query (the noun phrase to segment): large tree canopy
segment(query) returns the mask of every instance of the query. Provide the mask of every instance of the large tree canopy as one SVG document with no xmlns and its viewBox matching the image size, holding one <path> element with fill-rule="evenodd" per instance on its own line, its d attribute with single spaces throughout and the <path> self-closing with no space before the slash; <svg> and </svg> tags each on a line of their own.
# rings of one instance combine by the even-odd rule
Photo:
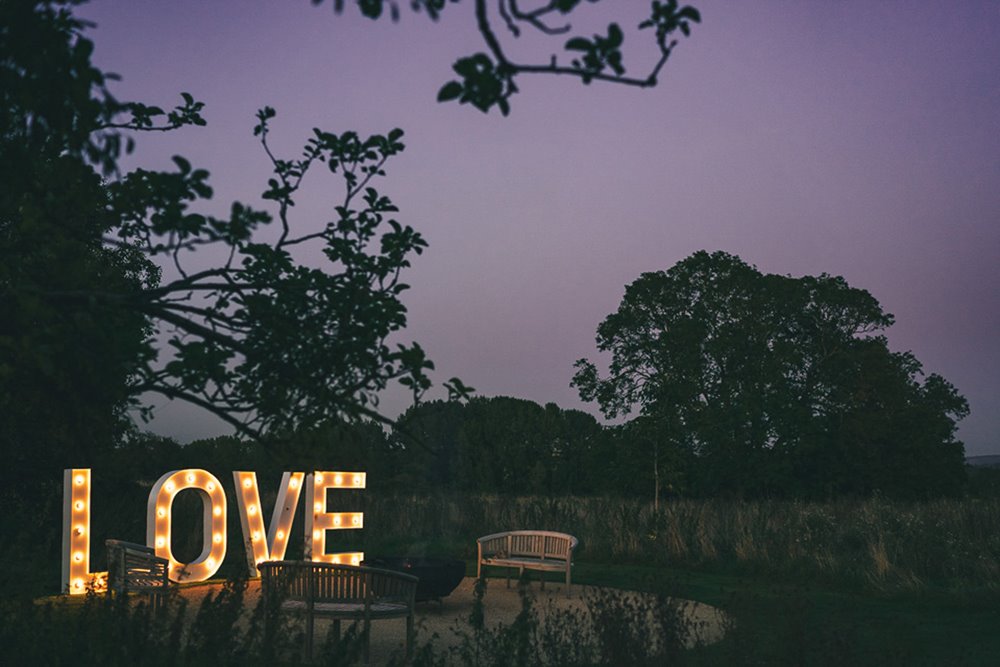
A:
<svg viewBox="0 0 1000 667">
<path fill-rule="evenodd" d="M 698 252 L 666 271 L 647 273 L 628 286 L 620 307 L 597 328 L 597 348 L 612 355 L 608 375 L 602 377 L 594 363 L 579 359 L 573 382 L 584 400 L 596 400 L 607 417 L 615 417 L 637 409 L 665 440 L 696 455 L 700 489 L 710 493 L 797 495 L 866 494 L 877 490 L 896 495 L 934 495 L 957 492 L 963 478 L 963 445 L 955 439 L 955 423 L 968 413 L 967 403 L 945 379 L 933 374 L 920 381 L 921 366 L 911 353 L 891 353 L 881 332 L 894 321 L 867 291 L 850 287 L 843 278 L 825 275 L 796 278 L 762 273 L 731 254 Z"/>
<path fill-rule="evenodd" d="M 452 66 L 459 79 L 447 82 L 438 92 L 438 102 L 456 100 L 463 105 L 467 103 L 485 113 L 496 106 L 504 116 L 510 112 L 510 97 L 519 91 L 516 82 L 518 76 L 543 74 L 574 77 L 586 84 L 597 81 L 647 88 L 657 85 L 659 75 L 677 44 L 679 35 L 690 36 L 691 24 L 701 22 L 700 11 L 675 0 L 652 0 L 648 14 L 636 27 L 636 32 L 647 31 L 652 53 L 645 65 L 645 75 L 636 76 L 627 74 L 623 55 L 626 33 L 617 22 L 609 23 L 604 34 L 574 35 L 569 19 L 585 3 L 581 0 L 474 0 L 475 26 L 487 51 L 459 57 Z M 558 40 L 564 53 L 560 56 L 553 54 L 543 62 L 519 62 L 512 54 L 512 43 L 524 32 L 532 32 Z M 361 14 L 374 20 L 388 14 L 395 22 L 400 14 L 398 0 L 353 0 Z M 448 4 L 456 4 L 461 0 L 409 0 L 413 9 L 436 21 Z M 344 10 L 345 0 L 332 0 L 333 9 L 339 13 Z M 311 0 L 317 6 L 326 0 Z M 600 0 L 587 0 L 588 5 Z"/>
<path fill-rule="evenodd" d="M 390 346 L 386 339 L 406 325 L 401 272 L 426 245 L 419 233 L 394 219 L 397 208 L 376 186 L 390 159 L 404 149 L 401 129 L 370 137 L 316 130 L 299 156 L 275 156 L 268 142 L 274 110 L 262 109 L 253 130 L 274 173 L 261 194 L 270 211 L 233 202 L 226 218 L 203 214 L 197 208 L 213 195 L 206 172 L 178 155 L 171 170 L 119 172 L 118 158 L 132 147 L 134 133 L 202 125 L 201 104 L 185 92 L 182 104 L 172 110 L 116 99 L 106 86 L 112 77 L 91 65 L 92 43 L 82 34 L 86 26 L 70 13 L 77 0 L 23 1 L 0 3 L 0 222 L 0 438 L 22 479 L 37 465 L 50 471 L 69 464 L 68 451 L 87 461 L 89 448 L 109 445 L 126 409 L 147 391 L 190 402 L 215 413 L 246 435 L 285 430 L 342 418 L 376 417 L 378 391 L 397 379 L 419 396 L 431 384 L 425 372 L 432 367 L 417 344 Z M 344 186 L 326 221 L 293 220 L 296 193 L 316 165 Z M 189 267 L 197 249 L 214 246 L 216 262 Z M 301 249 L 312 246 L 324 261 L 314 266 L 299 261 Z"/>
</svg>

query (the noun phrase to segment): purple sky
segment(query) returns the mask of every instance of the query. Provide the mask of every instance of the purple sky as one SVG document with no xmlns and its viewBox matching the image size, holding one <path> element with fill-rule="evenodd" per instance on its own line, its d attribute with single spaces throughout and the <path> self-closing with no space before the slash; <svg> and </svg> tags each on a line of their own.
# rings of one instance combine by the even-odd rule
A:
<svg viewBox="0 0 1000 667">
<path fill-rule="evenodd" d="M 870 291 L 897 320 L 888 333 L 893 350 L 912 350 L 928 372 L 941 373 L 969 399 L 973 413 L 959 429 L 969 455 L 1000 454 L 1000 63 L 1000 2 L 696 2 L 704 21 L 678 49 L 651 91 L 522 75 L 509 119 L 434 100 L 456 57 L 484 49 L 474 29 L 471 0 L 449 7 L 439 25 L 407 12 L 400 23 L 373 22 L 298 0 L 95 0 L 79 12 L 95 22 L 96 62 L 125 78 L 114 88 L 120 97 L 172 106 L 183 89 L 205 102 L 208 127 L 142 139 L 130 165 L 169 168 L 169 155 L 182 154 L 213 173 L 214 212 L 223 213 L 234 198 L 259 205 L 268 163 L 251 136 L 254 110 L 266 104 L 278 108 L 272 144 L 288 157 L 295 156 L 312 128 L 382 132 L 398 125 L 406 130 L 407 151 L 390 165 L 381 187 L 401 207 L 400 219 L 423 232 L 431 247 L 406 275 L 410 324 L 404 338 L 420 342 L 437 364 L 439 382 L 456 374 L 484 395 L 509 395 L 589 410 L 568 386 L 575 358 L 595 356 L 594 334 L 599 321 L 616 309 L 626 285 L 645 271 L 665 269 L 699 249 L 731 251 L 766 272 L 798 275 L 828 272 Z M 230 432 L 220 421 L 177 403 L 161 407 L 151 429 L 184 440 Z M 574 32 L 588 34 L 612 19 L 634 27 L 647 2 L 608 0 L 579 10 Z M 341 185 L 319 172 L 302 196 L 296 220 L 305 227 L 321 224 Z M 625 53 L 630 74 L 642 75 L 654 52 L 637 47 Z M 389 393 L 382 402 L 391 417 L 407 406 L 403 393 Z M 538 53 L 538 40 L 522 40 L 528 53 Z M 558 38 L 542 52 L 561 50 Z"/>
</svg>

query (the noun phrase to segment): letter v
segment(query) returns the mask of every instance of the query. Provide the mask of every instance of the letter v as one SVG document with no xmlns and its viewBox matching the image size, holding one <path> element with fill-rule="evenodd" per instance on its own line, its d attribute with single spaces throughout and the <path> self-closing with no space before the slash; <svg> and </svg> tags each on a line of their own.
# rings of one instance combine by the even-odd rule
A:
<svg viewBox="0 0 1000 667">
<path fill-rule="evenodd" d="M 270 560 L 283 560 L 297 505 L 305 476 L 304 472 L 284 472 L 282 478 L 270 525 L 265 537 L 265 531 L 259 494 L 255 472 L 234 471 L 233 474 L 247 557 L 249 577 L 258 577 L 257 564 Z"/>
</svg>

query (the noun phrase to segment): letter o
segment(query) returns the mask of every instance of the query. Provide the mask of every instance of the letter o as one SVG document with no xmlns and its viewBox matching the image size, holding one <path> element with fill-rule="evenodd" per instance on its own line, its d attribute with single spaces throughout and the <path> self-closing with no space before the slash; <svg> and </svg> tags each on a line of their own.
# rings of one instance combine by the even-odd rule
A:
<svg viewBox="0 0 1000 667">
<path fill-rule="evenodd" d="M 226 499 L 219 480 L 209 472 L 199 469 L 185 469 L 167 472 L 155 483 L 150 491 L 147 508 L 147 545 L 155 549 L 156 555 L 169 561 L 169 579 L 176 582 L 193 582 L 204 581 L 216 573 L 224 560 L 226 552 Z M 203 503 L 203 548 L 199 558 L 188 564 L 181 563 L 174 558 L 171 547 L 171 526 L 172 504 L 177 494 L 186 489 L 195 489 Z"/>
</svg>

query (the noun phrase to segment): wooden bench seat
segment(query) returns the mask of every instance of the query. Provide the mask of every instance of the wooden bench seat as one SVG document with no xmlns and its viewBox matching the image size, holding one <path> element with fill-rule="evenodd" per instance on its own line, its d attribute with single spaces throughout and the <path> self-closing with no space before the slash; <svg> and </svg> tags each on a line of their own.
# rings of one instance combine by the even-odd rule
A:
<svg viewBox="0 0 1000 667">
<path fill-rule="evenodd" d="M 344 619 L 363 619 L 365 612 L 364 604 L 342 602 L 344 603 L 313 603 L 313 614 L 332 617 L 334 616 Z M 367 610 L 371 619 L 386 618 L 396 618 L 407 615 L 409 611 L 406 605 L 402 603 L 374 602 Z M 293 612 L 303 612 L 307 610 L 309 604 L 303 600 L 287 600 L 280 605 L 283 610 Z"/>
<path fill-rule="evenodd" d="M 577 538 L 568 534 L 550 531 L 530 530 L 519 530 L 488 535 L 478 539 L 477 576 L 481 576 L 483 566 L 494 566 L 518 569 L 520 576 L 525 569 L 544 571 L 564 571 L 567 587 L 571 582 L 572 553 L 578 542 Z M 507 583 L 508 587 L 510 578 L 508 569 Z M 544 588 L 544 577 L 541 584 Z"/>
<path fill-rule="evenodd" d="M 305 648 L 306 660 L 312 660 L 314 625 L 317 616 L 333 619 L 335 635 L 339 636 L 341 620 L 361 621 L 364 640 L 364 658 L 366 665 L 370 658 L 370 624 L 372 620 L 407 617 L 406 654 L 408 661 L 413 651 L 415 595 L 418 579 L 405 573 L 366 567 L 304 561 L 270 561 L 259 564 L 265 605 L 277 604 L 281 611 L 304 616 L 306 625 Z"/>
<path fill-rule="evenodd" d="M 146 545 L 111 539 L 105 541 L 108 559 L 108 592 L 115 596 L 124 596 L 130 593 L 150 594 L 154 605 L 161 603 L 169 587 L 168 568 L 169 563 L 166 559 L 156 556 L 153 548 Z"/>
</svg>

